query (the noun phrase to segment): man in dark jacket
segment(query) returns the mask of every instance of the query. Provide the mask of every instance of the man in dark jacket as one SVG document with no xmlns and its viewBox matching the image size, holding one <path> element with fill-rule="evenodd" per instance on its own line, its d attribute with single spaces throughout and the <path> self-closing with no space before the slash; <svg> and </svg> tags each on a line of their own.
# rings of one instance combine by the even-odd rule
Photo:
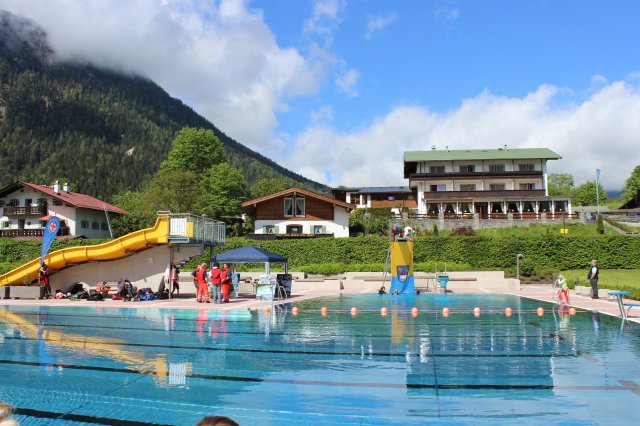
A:
<svg viewBox="0 0 640 426">
<path fill-rule="evenodd" d="M 598 299 L 598 289 L 599 267 L 596 259 L 591 260 L 591 265 L 589 269 L 587 278 L 589 279 L 592 288 L 591 295 L 591 299 Z"/>
</svg>

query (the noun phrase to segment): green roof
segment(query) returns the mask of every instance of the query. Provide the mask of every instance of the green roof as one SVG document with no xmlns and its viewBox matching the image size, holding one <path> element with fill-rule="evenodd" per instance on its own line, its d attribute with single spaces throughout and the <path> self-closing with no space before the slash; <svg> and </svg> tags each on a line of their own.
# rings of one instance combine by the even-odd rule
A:
<svg viewBox="0 0 640 426">
<path fill-rule="evenodd" d="M 507 149 L 487 149 L 465 150 L 444 150 L 404 151 L 404 162 L 432 161 L 479 160 L 500 160 L 523 159 L 559 159 L 563 157 L 547 148 L 527 148 L 513 149 L 509 148 Z"/>
</svg>

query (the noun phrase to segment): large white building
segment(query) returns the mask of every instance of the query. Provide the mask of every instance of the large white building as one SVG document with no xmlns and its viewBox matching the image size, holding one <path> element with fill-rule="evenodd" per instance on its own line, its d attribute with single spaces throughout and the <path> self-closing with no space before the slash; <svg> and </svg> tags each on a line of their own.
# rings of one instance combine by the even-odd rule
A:
<svg viewBox="0 0 640 426">
<path fill-rule="evenodd" d="M 58 235 L 82 236 L 99 239 L 110 237 L 109 222 L 113 218 L 127 213 L 126 211 L 88 195 L 70 191 L 68 184 L 62 185 L 45 186 L 27 182 L 18 181 L 0 190 L 0 237 L 22 237 L 27 236 L 38 237 L 42 236 L 46 222 L 51 216 L 57 216 L 61 222 L 61 228 Z"/>
<path fill-rule="evenodd" d="M 500 217 L 509 214 L 517 216 L 536 218 L 543 214 L 549 217 L 562 216 L 572 212 L 569 197 L 549 197 L 547 185 L 547 161 L 561 159 L 559 155 L 549 149 L 543 148 L 509 149 L 502 149 L 462 150 L 438 150 L 434 148 L 426 151 L 408 151 L 404 153 L 404 177 L 409 180 L 409 187 L 416 190 L 417 212 L 427 216 L 437 217 L 441 214 L 452 217 L 478 214 L 480 218 Z"/>
</svg>

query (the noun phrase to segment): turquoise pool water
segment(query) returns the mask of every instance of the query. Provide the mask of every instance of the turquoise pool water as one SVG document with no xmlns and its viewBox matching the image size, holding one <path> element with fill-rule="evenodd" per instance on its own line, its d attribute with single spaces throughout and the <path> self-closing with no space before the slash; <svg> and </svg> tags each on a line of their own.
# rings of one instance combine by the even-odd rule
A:
<svg viewBox="0 0 640 426">
<path fill-rule="evenodd" d="M 53 308 L 23 307 L 0 307 L 0 399 L 18 407 L 15 417 L 23 425 L 77 425 L 100 424 L 145 425 L 192 425 L 205 415 L 226 415 L 245 425 L 308 424 L 514 424 L 637 424 L 640 401 L 640 332 L 638 325 L 626 324 L 623 328 L 619 319 L 582 311 L 573 317 L 559 312 L 547 304 L 508 296 L 420 295 L 412 300 L 396 296 L 360 295 L 318 299 L 295 303 L 270 316 L 261 312 L 231 311 L 132 309 L 97 309 L 85 301 Z M 378 312 L 383 305 L 391 310 L 385 318 Z M 422 312 L 414 318 L 409 311 L 414 305 Z M 541 318 L 534 311 L 540 305 L 547 311 Z M 507 305 L 515 311 L 510 318 L 503 314 Z M 360 313 L 354 317 L 347 312 L 355 305 Z M 319 315 L 321 306 L 329 307 L 328 316 Z M 440 311 L 444 306 L 452 311 L 446 319 Z M 482 309 L 478 318 L 471 311 L 476 305 Z M 300 315 L 291 315 L 291 306 L 299 307 Z"/>
</svg>

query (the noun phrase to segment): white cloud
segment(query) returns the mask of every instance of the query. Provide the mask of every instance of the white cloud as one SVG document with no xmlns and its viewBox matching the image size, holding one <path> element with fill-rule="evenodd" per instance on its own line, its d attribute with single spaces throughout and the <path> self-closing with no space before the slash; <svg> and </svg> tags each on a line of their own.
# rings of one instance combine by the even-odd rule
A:
<svg viewBox="0 0 640 426">
<path fill-rule="evenodd" d="M 638 86 L 619 81 L 601 87 L 585 100 L 575 103 L 557 105 L 557 98 L 566 95 L 564 90 L 545 84 L 523 98 L 498 97 L 486 91 L 473 98 L 466 99 L 459 108 L 445 113 L 435 113 L 420 105 L 401 105 L 394 108 L 387 114 L 372 121 L 367 127 L 348 132 L 338 132 L 325 125 L 314 125 L 296 137 L 289 164 L 298 164 L 298 171 L 306 176 L 323 181 L 325 176 L 333 176 L 330 185 L 374 186 L 379 185 L 404 185 L 402 156 L 404 151 L 429 149 L 433 144 L 439 148 L 464 149 L 498 148 L 506 144 L 510 148 L 547 147 L 561 155 L 563 159 L 549 162 L 549 172 L 554 173 L 571 173 L 578 185 L 594 178 L 596 168 L 602 169 L 602 182 L 606 189 L 620 189 L 639 161 L 637 147 L 640 140 L 640 91 Z"/>
<path fill-rule="evenodd" d="M 263 20 L 261 12 L 248 9 L 243 0 L 225 0 L 206 2 L 195 0 L 108 0 L 96 1 L 74 0 L 0 0 L 0 8 L 31 19 L 44 28 L 55 51 L 61 59 L 92 62 L 96 65 L 149 77 L 175 96 L 181 97 L 228 135 L 255 149 L 272 151 L 281 148 L 273 136 L 277 111 L 285 109 L 284 98 L 315 93 L 318 83 L 310 65 L 297 50 L 278 46 L 274 36 Z M 252 125 L 246 125 L 248 116 Z"/>
<path fill-rule="evenodd" d="M 306 20 L 304 24 L 303 30 L 306 35 L 312 37 L 320 37 L 323 41 L 323 47 L 328 48 L 332 43 L 335 35 L 343 19 L 342 14 L 346 6 L 346 0 L 316 0 L 313 5 L 311 17 Z"/>
<path fill-rule="evenodd" d="M 319 108 L 310 112 L 310 120 L 314 125 L 331 122 L 333 119 L 333 109 L 329 106 L 323 106 Z"/>
<path fill-rule="evenodd" d="M 393 23 L 397 20 L 397 12 L 391 12 L 390 14 L 384 15 L 371 16 L 368 18 L 366 31 L 365 34 L 365 39 L 369 40 L 373 37 L 375 33 L 380 31 L 384 29 Z"/>
<path fill-rule="evenodd" d="M 355 97 L 359 95 L 355 87 L 359 81 L 360 75 L 360 71 L 353 69 L 349 69 L 344 72 L 336 77 L 336 85 L 339 92 L 347 95 L 350 97 Z"/>
<path fill-rule="evenodd" d="M 445 23 L 449 23 L 455 21 L 459 18 L 460 14 L 460 10 L 459 9 L 454 1 L 449 1 L 436 9 L 435 13 L 437 19 Z"/>
</svg>

